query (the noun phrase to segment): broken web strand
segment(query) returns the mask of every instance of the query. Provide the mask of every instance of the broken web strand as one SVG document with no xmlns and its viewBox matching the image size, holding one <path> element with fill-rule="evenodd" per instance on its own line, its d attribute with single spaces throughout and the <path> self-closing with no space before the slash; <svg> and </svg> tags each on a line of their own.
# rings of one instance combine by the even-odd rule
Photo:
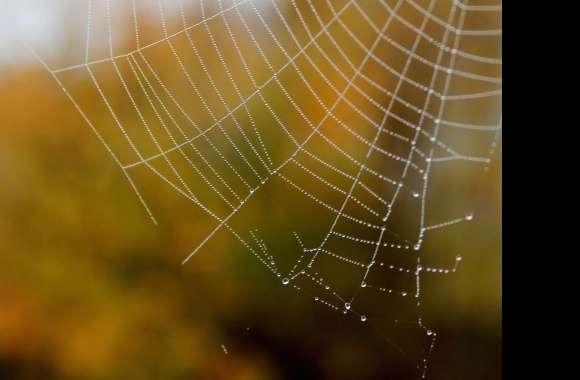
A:
<svg viewBox="0 0 580 380">
<path fill-rule="evenodd" d="M 371 260 L 366 267 L 361 283 L 361 289 L 367 286 L 365 280 L 371 268 L 375 263 L 376 256 L 382 240 L 387 225 L 383 225 Z M 424 366 L 422 376 L 425 376 L 427 368 L 428 358 L 434 346 L 436 334 L 422 325 L 420 317 L 418 322 L 426 331 L 427 335 L 432 336 L 431 343 L 426 357 L 423 364 Z M 416 277 L 417 288 L 415 296 L 418 299 L 420 295 L 420 284 L 419 286 L 421 268 L 420 263 L 420 256 L 417 257 L 417 268 L 415 273 Z M 309 264 L 310 268 L 318 253 L 330 235 L 340 215 L 340 213 L 331 227 L 331 232 L 328 233 L 320 247 L 316 251 L 315 255 Z M 345 311 L 350 310 L 358 292 L 357 291 L 349 301 L 344 303 L 344 307 Z M 396 192 L 391 202 L 383 219 L 385 223 L 388 219 L 392 205 L 399 192 Z M 360 170 L 344 202 L 343 207 L 348 201 L 354 187 L 362 170 Z M 408 162 L 412 158 L 413 148 L 419 135 L 417 132 L 411 144 L 412 146 L 409 155 Z M 426 194 L 426 186 L 429 166 L 424 177 L 423 202 Z M 412 57 L 410 54 L 402 73 L 404 75 L 409 66 Z M 437 71 L 435 69 L 433 72 L 430 88 L 433 86 L 436 78 Z M 448 23 L 451 23 L 455 10 L 454 6 L 451 10 Z M 409 165 L 407 162 L 400 183 L 401 183 L 406 175 Z M 430 92 L 426 99 L 423 110 L 426 109 L 430 99 Z M 443 50 L 441 48 L 436 62 L 439 62 L 442 57 Z M 416 49 L 420 38 L 416 38 L 412 51 Z M 364 323 L 367 319 L 366 315 L 361 315 L 360 320 Z M 399 81 L 395 90 L 395 95 L 400 87 L 401 81 Z M 426 19 L 424 19 L 421 27 L 421 31 L 425 27 L 426 23 Z M 372 145 L 367 155 L 367 159 L 372 152 Z M 394 100 L 390 100 L 389 111 L 392 106 Z M 444 44 L 448 34 L 447 30 L 444 36 Z M 387 27 L 385 27 L 378 35 L 382 35 Z M 434 5 L 434 0 L 430 4 L 430 10 Z M 377 141 L 378 133 L 373 142 L 373 144 Z M 424 221 L 424 215 L 421 215 L 421 220 Z M 386 120 L 383 120 L 382 124 L 383 126 Z M 417 301 L 417 307 L 421 304 Z M 391 19 L 390 18 L 386 25 L 387 26 Z M 442 102 L 440 108 L 444 107 Z M 419 125 L 423 122 L 421 118 Z M 420 246 L 420 240 L 417 244 Z M 385 119 L 388 115 L 386 112 Z M 416 131 L 420 131 L 419 127 Z M 396 7 L 400 4 L 399 2 Z"/>
</svg>

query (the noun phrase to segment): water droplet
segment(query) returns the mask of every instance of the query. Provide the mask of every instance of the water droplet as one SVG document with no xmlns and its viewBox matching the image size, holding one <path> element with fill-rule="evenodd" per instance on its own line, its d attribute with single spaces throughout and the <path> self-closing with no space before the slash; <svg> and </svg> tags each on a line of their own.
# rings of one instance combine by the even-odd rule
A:
<svg viewBox="0 0 580 380">
<path fill-rule="evenodd" d="M 420 244 L 416 244 L 415 246 L 414 244 L 414 250 L 419 250 L 420 248 Z"/>
<path fill-rule="evenodd" d="M 365 322 L 367 318 L 365 315 L 361 315 L 360 320 L 363 322 Z"/>
<path fill-rule="evenodd" d="M 288 278 L 284 278 L 283 280 L 282 278 L 282 284 L 285 285 L 289 284 L 289 280 Z"/>
<path fill-rule="evenodd" d="M 367 286 L 366 282 L 363 281 L 361 284 L 361 287 L 364 288 Z"/>
<path fill-rule="evenodd" d="M 434 333 L 430 330 L 427 330 L 426 333 L 429 337 L 430 336 Z"/>
<path fill-rule="evenodd" d="M 418 198 L 420 194 L 417 192 L 413 192 L 413 197 Z"/>
<path fill-rule="evenodd" d="M 345 303 L 344 307 L 345 307 L 346 310 L 350 310 L 351 306 L 351 304 L 349 303 Z"/>
<path fill-rule="evenodd" d="M 473 220 L 474 216 L 474 214 L 472 213 L 467 213 L 465 216 L 465 220 L 469 221 Z"/>
<path fill-rule="evenodd" d="M 456 259 L 456 261 L 461 261 L 463 259 L 462 256 L 457 256 Z"/>
</svg>

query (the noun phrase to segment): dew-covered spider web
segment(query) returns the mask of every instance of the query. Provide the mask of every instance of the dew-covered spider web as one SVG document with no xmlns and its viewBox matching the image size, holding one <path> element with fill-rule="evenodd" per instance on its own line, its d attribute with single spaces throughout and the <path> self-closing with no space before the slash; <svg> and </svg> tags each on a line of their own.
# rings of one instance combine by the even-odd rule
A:
<svg viewBox="0 0 580 380">
<path fill-rule="evenodd" d="M 469 205 L 455 204 L 449 184 L 459 171 L 483 172 L 494 153 L 501 130 L 501 4 L 495 1 L 417 0 L 152 0 L 145 1 L 87 0 L 84 18 L 83 53 L 76 63 L 57 67 L 37 55 L 119 167 L 149 217 L 155 224 L 155 199 L 168 194 L 147 195 L 148 180 L 161 181 L 172 194 L 188 202 L 196 217 L 195 244 L 182 262 L 191 266 L 214 239 L 232 238 L 283 286 L 289 287 L 323 307 L 356 319 L 362 323 L 405 323 L 423 337 L 414 362 L 418 377 L 425 377 L 437 337 L 436 329 L 423 322 L 421 310 L 424 278 L 456 272 L 462 256 L 454 252 L 438 262 L 432 259 L 434 247 L 425 248 L 430 235 L 475 218 Z M 91 84 L 89 91 L 76 85 L 83 81 Z"/>
</svg>

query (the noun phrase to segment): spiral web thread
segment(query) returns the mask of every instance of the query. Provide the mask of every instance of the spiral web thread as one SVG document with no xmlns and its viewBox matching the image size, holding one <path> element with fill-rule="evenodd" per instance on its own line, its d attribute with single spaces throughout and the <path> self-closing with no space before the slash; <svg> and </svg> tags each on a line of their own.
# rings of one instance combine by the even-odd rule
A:
<svg viewBox="0 0 580 380">
<path fill-rule="evenodd" d="M 158 222 L 133 179 L 133 170 L 144 167 L 214 220 L 215 226 L 183 261 L 184 265 L 220 230 L 231 234 L 281 283 L 302 292 L 300 280 L 312 283 L 313 301 L 368 322 L 367 314 L 357 310 L 356 302 L 362 291 L 376 291 L 391 297 L 405 297 L 420 310 L 422 275 L 454 273 L 461 259 L 459 255 L 449 268 L 423 266 L 421 246 L 429 232 L 473 219 L 469 212 L 438 223 L 426 224 L 427 202 L 433 168 L 460 160 L 485 169 L 496 147 L 501 128 L 501 58 L 482 54 L 474 46 L 500 46 L 501 28 L 465 28 L 466 19 L 501 18 L 501 4 L 478 4 L 445 0 L 349 1 L 200 0 L 192 4 L 177 0 L 171 4 L 161 0 L 155 5 L 163 37 L 144 44 L 138 15 L 143 11 L 137 0 L 131 2 L 130 11 L 135 48 L 123 53 L 116 52 L 113 16 L 114 0 L 88 0 L 84 63 L 54 69 L 37 55 L 122 171 L 154 224 Z M 314 246 L 306 246 L 298 232 L 293 232 L 299 254 L 290 270 L 283 271 L 256 228 L 244 235 L 229 222 L 272 181 L 278 181 L 332 215 L 328 227 Z M 109 124 L 90 116 L 61 79 L 64 74 L 85 72 L 112 119 Z M 118 80 L 125 97 L 124 107 L 132 112 L 153 149 L 142 148 L 142 141 L 134 137 L 95 73 L 104 64 Z M 160 46 L 167 48 L 179 75 L 203 117 L 200 122 L 172 87 L 146 53 Z M 347 297 L 316 272 L 316 263 L 323 257 L 347 264 L 360 273 L 357 288 Z M 392 214 L 402 200 L 416 203 L 419 214 L 415 239 L 404 239 L 393 230 Z M 402 273 L 413 278 L 414 289 L 399 290 L 373 285 L 369 276 L 376 270 Z M 419 315 L 415 322 L 429 339 L 417 371 L 424 378 L 437 334 L 424 325 Z M 317 118 L 305 112 L 300 93 L 283 79 L 291 73 L 320 112 Z M 108 53 L 104 58 L 90 59 L 96 26 L 103 27 Z M 454 117 L 450 109 L 491 114 L 496 121 L 486 125 Z M 266 135 L 276 129 L 291 148 L 283 157 L 276 157 Z M 333 241 L 354 243 L 367 253 L 366 261 L 329 247 Z M 469 145 L 447 137 L 468 132 L 487 147 L 484 152 L 469 153 Z M 272 87 L 299 122 L 287 122 L 272 103 Z M 388 265 L 386 258 L 398 251 L 413 255 L 413 266 Z M 351 150 L 322 127 L 327 122 L 346 135 L 358 150 Z M 115 129 L 122 137 L 124 148 L 119 149 L 101 132 L 105 128 Z M 346 18 L 353 15 L 369 30 L 371 38 L 361 37 Z M 296 170 L 325 191 L 314 193 L 292 174 Z M 353 235 L 340 228 L 349 223 L 375 237 Z M 167 13 L 176 10 L 181 26 L 172 32 Z M 255 114 L 255 103 L 259 103 L 272 122 L 264 123 Z M 401 57 L 397 65 L 379 53 L 385 48 Z M 201 46 L 213 49 L 215 67 L 210 67 Z M 324 82 L 332 100 L 321 94 L 317 81 Z M 97 25 L 96 9 L 103 11 L 105 25 Z M 204 188 L 212 199 L 206 202 L 195 190 Z M 193 59 L 202 71 L 194 72 L 186 63 Z M 345 109 L 359 121 L 354 123 L 338 109 Z M 188 6 L 197 12 L 198 20 L 190 20 Z M 383 172 L 371 163 L 389 162 Z M 203 33 L 205 39 L 196 38 L 194 33 Z M 374 12 L 383 12 L 379 22 Z M 381 76 L 392 78 L 386 85 Z"/>
</svg>

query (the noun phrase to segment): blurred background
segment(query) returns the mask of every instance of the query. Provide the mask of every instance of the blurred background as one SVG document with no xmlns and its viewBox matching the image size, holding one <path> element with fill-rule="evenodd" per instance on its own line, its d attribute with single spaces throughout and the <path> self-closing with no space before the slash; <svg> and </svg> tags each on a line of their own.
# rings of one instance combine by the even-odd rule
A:
<svg viewBox="0 0 580 380">
<path fill-rule="evenodd" d="M 424 374 L 431 379 L 499 379 L 501 373 L 501 137 L 491 128 L 467 128 L 451 124 L 495 126 L 501 121 L 501 95 L 454 99 L 451 95 L 491 92 L 501 87 L 501 35 L 457 34 L 449 30 L 501 30 L 501 12 L 464 9 L 448 1 L 325 1 L 229 1 L 7 0 L 0 5 L 0 359 L 0 379 L 418 379 Z M 345 195 L 328 184 L 347 191 L 359 167 L 353 161 L 366 163 L 359 180 L 378 197 L 358 185 L 344 213 L 377 226 L 397 187 L 375 174 L 403 182 L 403 189 L 394 206 L 385 240 L 411 249 L 381 247 L 366 288 L 360 289 L 361 269 L 326 254 L 304 275 L 284 287 L 281 281 L 303 254 L 294 233 L 307 248 L 317 248 L 336 215 L 320 202 L 338 210 Z M 415 131 L 410 125 L 422 126 L 415 147 L 436 157 L 448 157 L 450 149 L 467 158 L 490 157 L 489 163 L 466 159 L 432 162 L 422 213 L 422 174 L 429 163 L 418 153 L 408 176 L 402 177 L 405 164 L 392 155 L 407 156 Z M 332 236 L 325 247 L 353 261 L 368 263 L 374 250 L 365 245 Z M 421 273 L 420 308 L 413 297 L 396 297 L 376 290 L 381 287 L 398 293 L 415 293 L 415 276 L 388 270 L 389 265 L 414 269 L 419 256 L 424 267 L 445 268 L 449 273 Z M 339 233 L 375 241 L 378 232 L 342 218 L 336 227 Z M 238 206 L 238 211 L 182 266 L 182 262 L 220 223 L 188 198 L 189 193 L 222 219 Z M 464 222 L 428 231 L 418 251 L 412 249 L 419 236 L 423 214 L 426 227 L 458 218 Z M 278 175 L 269 175 L 297 149 L 288 136 L 303 142 L 317 125 L 317 132 Z M 347 298 L 358 295 L 350 312 L 312 278 Z M 376 137 L 376 148 L 366 162 L 364 157 L 385 114 L 383 107 L 393 114 Z M 409 56 L 408 51 L 442 67 L 473 75 L 452 75 Z M 428 337 L 417 324 L 418 317 L 430 329 Z M 451 100 L 428 96 L 427 87 Z M 272 263 L 274 274 L 259 259 Z M 438 127 L 433 118 L 449 121 Z M 238 240 L 248 242 L 257 255 Z"/>
</svg>

